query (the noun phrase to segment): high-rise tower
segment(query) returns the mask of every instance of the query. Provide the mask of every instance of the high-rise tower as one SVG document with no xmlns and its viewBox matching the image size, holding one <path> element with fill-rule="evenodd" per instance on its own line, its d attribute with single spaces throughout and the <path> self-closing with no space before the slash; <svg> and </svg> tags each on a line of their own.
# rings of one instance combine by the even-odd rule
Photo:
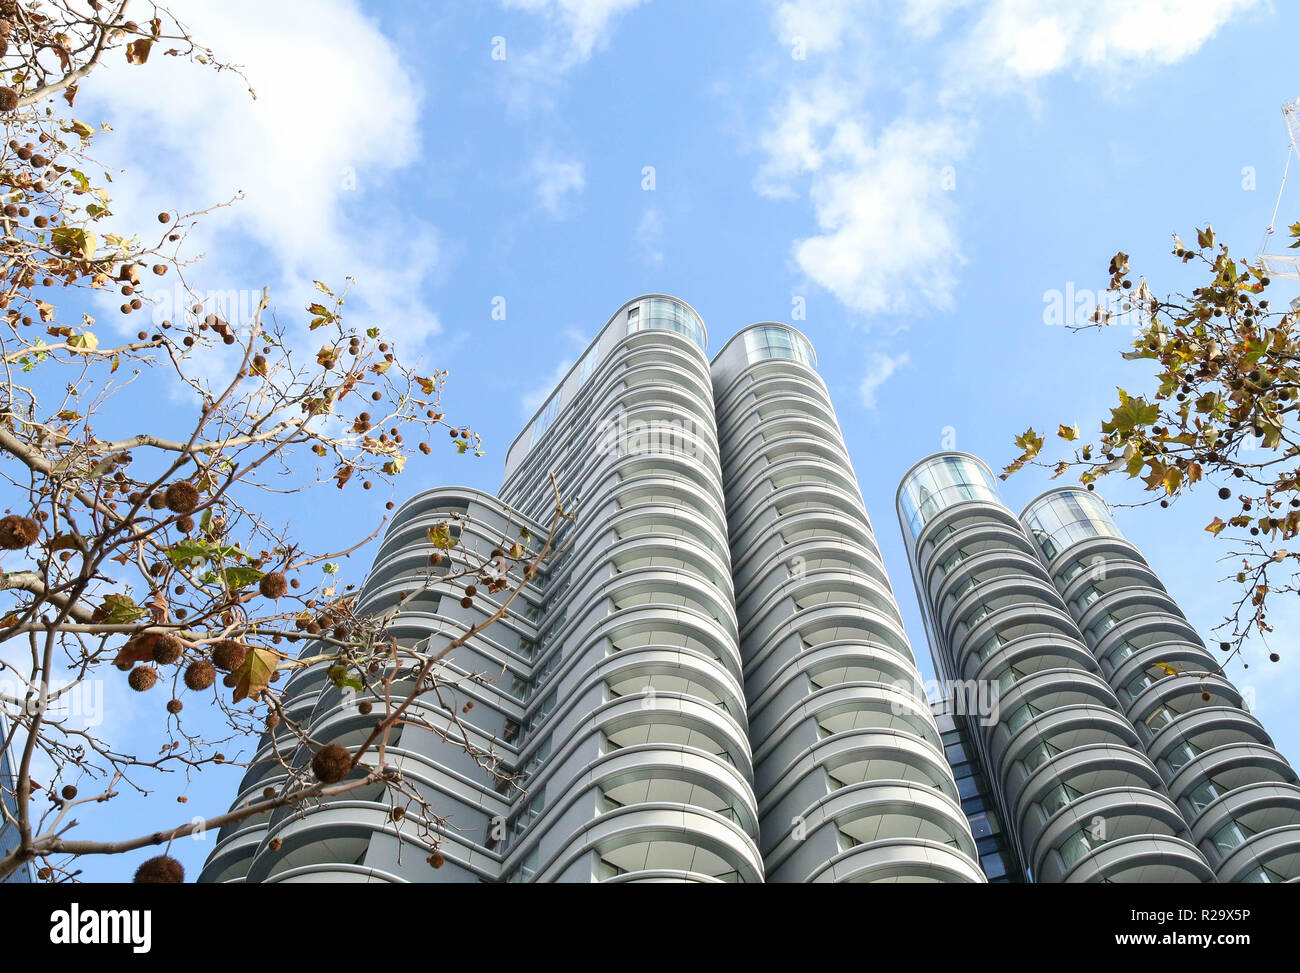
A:
<svg viewBox="0 0 1300 973">
<path fill-rule="evenodd" d="M 1078 487 L 1057 488 L 1033 500 L 1018 519 L 1002 504 L 994 477 L 980 460 L 962 453 L 943 453 L 923 460 L 906 475 L 899 491 L 899 513 L 937 669 L 958 694 L 973 685 L 996 687 L 997 719 L 965 718 L 1011 834 L 1035 881 L 1289 881 L 1300 877 L 1300 792 L 1295 775 L 1139 552 L 1120 533 L 1102 499 Z"/>
<path fill-rule="evenodd" d="M 930 710 L 828 393 L 816 371 L 814 350 L 803 335 L 788 326 L 769 323 L 752 326 L 733 337 L 715 358 L 712 369 L 755 776 L 761 825 L 760 838 L 769 879 L 783 881 L 878 879 L 981 881 L 974 845 Z"/>
<path fill-rule="evenodd" d="M 951 691 L 994 704 L 989 711 L 963 715 L 1000 806 L 1001 819 L 1015 839 L 1021 860 L 1035 881 L 1201 882 L 1215 878 L 1186 823 L 1074 622 L 1020 521 L 1001 501 L 993 475 L 980 460 L 962 453 L 944 453 L 923 460 L 906 473 L 898 493 L 899 515 L 937 671 Z"/>
<path fill-rule="evenodd" d="M 1260 722 L 1247 710 L 1241 691 L 1231 683 L 1138 550 L 1122 536 L 1105 503 L 1094 492 L 1066 486 L 1043 494 L 1028 505 L 1021 516 L 1048 572 L 1149 757 L 1162 774 L 1191 831 L 1193 839 L 1223 882 L 1280 882 L 1300 878 L 1300 792 L 1295 771 L 1276 750 Z"/>
<path fill-rule="evenodd" d="M 791 327 L 767 324 L 742 331 L 710 364 L 703 321 L 691 307 L 674 298 L 651 294 L 620 307 L 509 450 L 499 498 L 459 487 L 427 491 L 396 511 L 359 600 L 359 611 L 382 613 L 428 573 L 429 526 L 455 522 L 462 542 L 492 547 L 521 528 L 544 534 L 554 502 L 552 474 L 564 496 L 580 496 L 579 516 L 562 537 L 564 552 L 527 586 L 522 610 L 476 635 L 452 654 L 449 673 L 474 706 L 461 717 L 475 747 L 497 751 L 525 789 L 499 788 L 465 751 L 426 729 L 403 728 L 392 759 L 448 826 L 436 835 L 446 865 L 429 869 L 420 834 L 395 822 L 383 787 L 233 826 L 221 834 L 200 880 L 531 881 L 983 881 L 977 854 L 935 721 L 930 714 L 831 405 L 806 339 Z M 372 725 L 317 667 L 296 674 L 283 689 L 284 707 L 302 720 L 315 744 L 358 745 Z M 389 631 L 400 639 L 450 638 L 493 609 L 487 600 L 462 608 L 459 590 L 435 584 L 394 616 Z M 268 736 L 245 780 L 237 803 L 285 779 Z M 311 752 L 303 747 L 290 759 L 305 765 Z"/>
</svg>

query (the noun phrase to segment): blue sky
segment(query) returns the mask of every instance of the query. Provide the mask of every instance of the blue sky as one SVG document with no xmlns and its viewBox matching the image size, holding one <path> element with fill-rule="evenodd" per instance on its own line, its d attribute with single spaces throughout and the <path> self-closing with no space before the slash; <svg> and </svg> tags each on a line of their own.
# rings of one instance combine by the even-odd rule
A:
<svg viewBox="0 0 1300 973">
<path fill-rule="evenodd" d="M 676 294 L 701 311 L 716 351 L 735 330 L 758 320 L 789 320 L 798 298 L 831 391 L 920 664 L 930 666 L 892 501 L 900 475 L 921 456 L 953 444 L 1000 466 L 1013 457 L 1013 434 L 1077 421 L 1087 434 L 1121 385 L 1141 387 L 1139 367 L 1119 360 L 1128 332 L 1074 334 L 1043 322 L 1050 293 L 1104 287 L 1109 257 L 1123 249 L 1159 292 L 1187 281 L 1169 253 L 1169 233 L 1209 223 L 1240 253 L 1254 254 L 1272 211 L 1288 149 L 1280 104 L 1300 94 L 1293 56 L 1300 6 L 1261 0 L 988 0 L 666 2 L 662 0 L 516 0 L 440 5 L 322 0 L 271 5 L 239 0 L 217 6 L 179 3 L 198 35 L 245 69 L 259 97 L 252 101 L 238 79 L 165 62 L 144 70 L 113 66 L 83 104 L 116 128 L 99 152 L 130 170 L 114 183 L 122 217 L 211 205 L 243 189 L 246 200 L 208 220 L 193 281 L 212 290 L 272 288 L 284 321 L 305 303 L 311 279 L 359 278 L 351 310 L 396 333 L 404 350 L 451 372 L 446 405 L 483 434 L 488 455 L 409 466 L 394 496 L 450 481 L 496 490 L 509 442 L 565 369 L 621 303 L 646 291 Z M 1207 496 L 1167 510 L 1119 511 L 1117 518 L 1203 633 L 1230 603 L 1222 547 L 1201 530 L 1213 508 Z M 1258 644 L 1231 675 L 1254 692 L 1261 717 L 1287 757 L 1300 762 L 1300 722 L 1291 703 L 1300 689 L 1300 610 L 1276 610 L 1275 666 Z M 301 504 L 277 510 L 311 543 L 326 544 L 337 525 L 368 534 L 386 495 L 368 512 L 321 491 L 306 517 Z M 87 834 L 177 822 L 176 782 L 86 821 Z M 223 810 L 239 775 L 229 770 L 189 784 L 183 815 Z M 1003 494 L 1015 510 L 1050 484 L 1034 470 L 1012 478 Z M 87 878 L 126 878 L 140 857 L 84 863 Z M 178 851 L 194 876 L 211 842 L 186 840 Z M 1284 196 L 1279 225 L 1300 220 L 1300 186 Z M 142 718 L 122 717 L 124 733 L 154 742 Z M 1109 483 L 1102 492 L 1114 502 L 1137 496 Z M 493 299 L 505 298 L 506 320 L 492 319 Z M 346 566 L 359 581 L 364 553 Z"/>
</svg>

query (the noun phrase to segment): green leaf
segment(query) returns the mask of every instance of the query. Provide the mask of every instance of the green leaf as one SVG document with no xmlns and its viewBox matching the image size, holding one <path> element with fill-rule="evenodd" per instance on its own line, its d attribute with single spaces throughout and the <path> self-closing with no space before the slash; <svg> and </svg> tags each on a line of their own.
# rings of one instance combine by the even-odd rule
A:
<svg viewBox="0 0 1300 973">
<path fill-rule="evenodd" d="M 364 683 L 358 678 L 350 673 L 348 667 L 341 663 L 334 663 L 327 671 L 327 675 L 335 687 L 341 689 L 345 687 L 360 691 L 365 689 Z"/>
<path fill-rule="evenodd" d="M 224 574 L 227 588 L 233 591 L 242 589 L 260 581 L 264 573 L 251 567 L 232 566 L 225 569 Z"/>
<path fill-rule="evenodd" d="M 89 259 L 93 257 L 98 247 L 98 241 L 96 235 L 92 232 L 78 227 L 58 226 L 51 232 L 51 242 L 55 249 L 68 254 L 78 255 L 85 259 Z"/>
<path fill-rule="evenodd" d="M 103 605 L 93 614 L 98 621 L 113 624 L 126 624 L 137 620 L 146 614 L 144 609 L 136 605 L 132 598 L 126 595 L 118 594 L 110 594 L 105 597 Z"/>
<path fill-rule="evenodd" d="M 1151 425 L 1157 421 L 1160 414 L 1159 407 L 1140 397 L 1131 397 L 1122 389 L 1118 389 L 1121 404 L 1112 410 L 1111 420 L 1102 424 L 1103 433 L 1118 433 L 1122 436 L 1127 436 L 1133 433 L 1135 429 Z"/>
<path fill-rule="evenodd" d="M 427 538 L 433 545 L 441 550 L 450 550 L 456 546 L 456 540 L 451 534 L 450 525 L 445 521 L 440 521 L 427 529 Z"/>
<path fill-rule="evenodd" d="M 207 560 L 211 552 L 206 542 L 191 539 L 187 539 L 178 542 L 164 553 L 175 566 L 182 566 L 196 560 Z"/>
</svg>

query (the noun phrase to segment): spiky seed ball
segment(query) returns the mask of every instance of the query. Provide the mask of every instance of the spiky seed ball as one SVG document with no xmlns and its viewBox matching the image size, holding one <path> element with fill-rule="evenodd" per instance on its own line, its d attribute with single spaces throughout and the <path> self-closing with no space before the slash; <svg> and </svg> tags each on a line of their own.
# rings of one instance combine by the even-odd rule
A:
<svg viewBox="0 0 1300 973">
<path fill-rule="evenodd" d="M 358 706 L 358 712 L 362 715 L 369 715 L 373 709 L 373 704 L 369 701 L 362 701 Z"/>
<path fill-rule="evenodd" d="M 169 665 L 178 661 L 182 655 L 183 647 L 179 639 L 169 634 L 163 634 L 155 637 L 152 648 L 152 657 L 155 662 L 161 665 Z"/>
<path fill-rule="evenodd" d="M 18 107 L 19 95 L 12 87 L 0 87 L 0 111 L 7 112 L 13 111 Z"/>
<path fill-rule="evenodd" d="M 337 744 L 330 744 L 317 751 L 312 760 L 312 769 L 319 781 L 329 784 L 340 781 L 347 775 L 351 768 L 351 755 L 345 748 Z"/>
<path fill-rule="evenodd" d="M 268 847 L 271 852 L 279 852 L 282 847 L 282 839 L 278 838 L 273 838 L 268 843 Z"/>
<path fill-rule="evenodd" d="M 160 212 L 158 215 L 158 222 L 164 224 L 169 223 L 171 219 L 171 215 L 166 212 Z"/>
<path fill-rule="evenodd" d="M 169 856 L 163 855 L 146 860 L 137 870 L 133 881 L 137 884 L 179 884 L 184 882 L 184 868 L 177 860 Z"/>
<path fill-rule="evenodd" d="M 265 719 L 265 724 L 268 730 L 273 730 L 277 728 L 280 722 L 280 718 L 278 714 L 274 713 L 269 713 Z"/>
<path fill-rule="evenodd" d="M 278 599 L 286 593 L 288 586 L 284 574 L 277 572 L 271 572 L 264 575 L 259 582 L 259 591 L 262 596 L 271 599 Z"/>
<path fill-rule="evenodd" d="M 73 800 L 77 797 L 78 791 L 74 785 L 69 784 L 64 786 L 61 791 L 61 795 L 63 799 L 69 801 Z"/>
<path fill-rule="evenodd" d="M 157 671 L 150 666 L 140 666 L 133 669 L 128 677 L 128 682 L 131 688 L 138 692 L 145 692 L 152 688 L 157 682 Z"/>
<path fill-rule="evenodd" d="M 218 669 L 229 672 L 238 668 L 243 662 L 247 653 L 246 647 L 240 643 L 234 640 L 227 639 L 217 643 L 212 650 L 212 662 Z"/>
<path fill-rule="evenodd" d="M 228 673 L 223 678 L 222 682 L 224 687 L 233 688 L 238 684 L 238 679 L 234 673 Z"/>
<path fill-rule="evenodd" d="M 183 704 L 181 700 L 174 698 L 167 703 L 166 708 L 168 713 L 174 715 L 180 712 L 183 708 Z"/>
<path fill-rule="evenodd" d="M 165 497 L 161 494 L 155 493 L 148 498 L 148 505 L 151 509 L 156 510 L 162 509 L 166 504 Z"/>
<path fill-rule="evenodd" d="M 176 513 L 187 514 L 193 511 L 199 502 L 199 494 L 197 488 L 187 481 L 178 481 L 169 485 L 165 492 L 165 505 L 172 511 Z"/>
<path fill-rule="evenodd" d="M 195 521 L 190 515 L 183 515 L 177 519 L 176 525 L 179 530 L 187 534 L 193 531 L 195 527 Z"/>
<path fill-rule="evenodd" d="M 216 671 L 211 663 L 204 660 L 192 662 L 187 668 L 184 675 L 184 682 L 189 689 L 197 691 L 206 689 L 212 685 L 216 676 Z"/>
<path fill-rule="evenodd" d="M 19 550 L 29 546 L 39 537 L 39 524 L 35 519 L 13 514 L 0 518 L 0 548 L 7 550 Z"/>
<path fill-rule="evenodd" d="M 440 851 L 436 851 L 427 858 L 427 862 L 435 869 L 441 868 L 445 862 L 445 859 L 443 855 Z"/>
</svg>

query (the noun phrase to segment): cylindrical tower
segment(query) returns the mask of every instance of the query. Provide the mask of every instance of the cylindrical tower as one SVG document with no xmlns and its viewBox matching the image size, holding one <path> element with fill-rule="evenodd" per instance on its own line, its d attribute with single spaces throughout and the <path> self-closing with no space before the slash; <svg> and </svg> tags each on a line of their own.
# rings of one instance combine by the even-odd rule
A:
<svg viewBox="0 0 1300 973">
<path fill-rule="evenodd" d="M 770 881 L 983 881 L 976 850 L 903 627 L 829 397 L 816 371 L 813 348 L 799 331 L 781 324 L 759 324 L 738 333 L 714 359 L 712 370 L 737 606 L 764 858 Z"/>
<path fill-rule="evenodd" d="M 546 690 L 552 703 L 530 700 L 521 757 L 545 748 L 551 752 L 529 784 L 531 802 L 544 795 L 544 808 L 515 819 L 505 865 L 507 879 L 560 880 L 758 882 L 762 879 L 729 557 L 704 324 L 692 307 L 671 297 L 650 294 L 622 306 L 510 451 L 502 498 L 543 522 L 554 505 L 549 476 L 554 471 L 563 494 L 581 497 L 578 519 L 562 542 L 568 550 L 548 570 L 538 624 L 541 635 L 535 666 L 551 674 Z"/>
<path fill-rule="evenodd" d="M 923 460 L 906 473 L 898 492 L 898 510 L 937 670 L 953 696 L 970 711 L 965 716 L 1022 859 L 1035 881 L 1212 882 L 1214 874 L 1191 841 L 1186 822 L 1166 793 L 1159 773 L 1143 752 L 1139 740 L 1015 515 L 1002 503 L 991 471 L 977 457 L 945 452 Z"/>
<path fill-rule="evenodd" d="M 1295 771 L 1273 747 L 1270 737 L 1245 706 L 1242 694 L 1228 679 L 1138 550 L 1122 536 L 1103 500 L 1091 492 L 1074 486 L 1049 491 L 1031 502 L 1021 515 L 1040 557 L 1136 731 L 1191 828 L 1193 838 L 1222 882 L 1274 882 L 1300 879 L 1300 792 Z"/>
<path fill-rule="evenodd" d="M 433 836 L 424 834 L 411 817 L 394 822 L 392 793 L 382 782 L 301 808 L 286 807 L 223 828 L 200 876 L 199 882 L 420 882 L 495 881 L 502 875 L 502 829 L 520 794 L 500 784 L 455 741 L 463 737 L 478 750 L 498 752 L 507 770 L 528 771 L 518 754 L 528 690 L 537 678 L 534 654 L 538 633 L 530 619 L 541 596 L 536 582 L 525 585 L 519 612 L 476 635 L 447 658 L 441 676 L 456 688 L 442 697 L 460 712 L 457 731 L 434 696 L 417 696 L 407 711 L 411 718 L 395 729 L 386 752 L 388 762 L 448 826 Z M 454 555 L 432 568 L 429 556 L 437 551 L 428 529 L 444 523 L 458 550 L 473 549 L 482 555 L 525 530 L 536 535 L 543 527 L 506 509 L 496 497 L 466 488 L 444 488 L 420 494 L 395 511 L 356 606 L 359 614 L 377 616 L 394 609 L 407 593 L 414 593 L 385 629 L 403 647 L 438 647 L 495 611 L 498 596 L 480 594 L 469 608 L 462 606 L 462 588 L 439 580 Z M 381 701 L 372 700 L 373 711 L 364 712 L 360 697 L 333 684 L 323 663 L 295 672 L 282 691 L 285 721 L 260 741 L 232 807 L 259 799 L 266 788 L 281 789 L 293 769 L 304 771 L 316 747 L 299 745 L 292 723 L 319 746 L 334 743 L 354 750 L 364 741 L 383 712 Z M 392 685 L 393 700 L 405 699 L 413 680 L 399 676 Z M 446 862 L 436 871 L 426 862 L 435 841 Z M 309 643 L 302 655 L 315 655 L 320 647 Z"/>
<path fill-rule="evenodd" d="M 428 526 L 461 513 L 463 544 L 477 538 L 488 550 L 523 527 L 535 538 L 547 534 L 555 511 L 554 474 L 564 497 L 581 496 L 579 519 L 562 521 L 557 554 L 525 589 L 522 606 L 451 654 L 449 671 L 476 705 L 461 717 L 476 747 L 497 751 L 522 788 L 497 785 L 455 742 L 404 729 L 398 745 L 403 776 L 429 786 L 429 806 L 450 820 L 440 839 L 445 865 L 430 870 L 410 828 L 401 847 L 383 794 L 353 796 L 241 824 L 222 834 L 202 876 L 206 880 L 288 881 L 297 878 L 409 881 L 763 881 L 755 803 L 705 333 L 699 314 L 677 299 L 653 294 L 621 307 L 511 447 L 500 498 L 456 487 L 423 493 L 395 513 L 359 602 L 360 612 L 390 610 L 429 558 Z M 306 717 L 309 733 L 320 743 L 359 744 L 375 717 L 358 717 L 318 667 L 295 676 L 284 689 L 287 708 Z M 482 596 L 463 609 L 460 590 L 434 589 L 396 614 L 388 629 L 401 639 L 460 632 L 496 607 Z M 267 739 L 236 803 L 255 795 L 282 774 Z M 305 762 L 311 753 L 305 748 L 287 759 Z"/>
</svg>

